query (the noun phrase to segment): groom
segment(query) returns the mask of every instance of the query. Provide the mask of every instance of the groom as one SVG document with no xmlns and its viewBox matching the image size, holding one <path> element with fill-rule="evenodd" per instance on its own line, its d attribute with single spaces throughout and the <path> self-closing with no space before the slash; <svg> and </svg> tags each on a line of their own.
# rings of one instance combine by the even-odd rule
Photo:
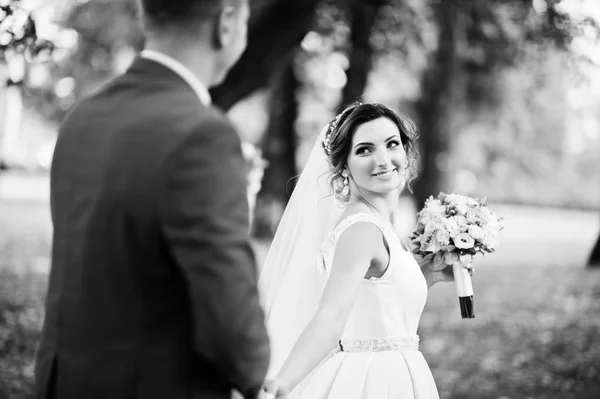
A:
<svg viewBox="0 0 600 399">
<path fill-rule="evenodd" d="M 259 305 L 255 265 L 248 239 L 248 209 L 239 136 L 223 114 L 211 106 L 207 88 L 220 82 L 245 49 L 249 8 L 247 0 L 141 0 L 147 47 L 134 61 L 129 70 L 74 107 L 61 125 L 51 172 L 51 207 L 54 230 L 51 269 L 43 334 L 37 357 L 35 397 L 64 399 L 229 398 L 233 389 L 246 398 L 257 398 L 266 373 L 270 353 L 262 309 Z"/>
</svg>

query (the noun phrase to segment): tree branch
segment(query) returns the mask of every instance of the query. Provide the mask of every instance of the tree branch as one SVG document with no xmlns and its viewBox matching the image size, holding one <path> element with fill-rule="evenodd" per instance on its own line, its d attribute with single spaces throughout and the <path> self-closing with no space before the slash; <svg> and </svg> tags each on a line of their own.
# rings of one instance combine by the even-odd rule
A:
<svg viewBox="0 0 600 399">
<path fill-rule="evenodd" d="M 248 47 L 238 62 L 229 72 L 224 82 L 211 90 L 214 103 L 226 111 L 240 100 L 249 95 L 256 90 L 267 86 L 269 79 L 276 70 L 280 68 L 290 54 L 300 43 L 312 25 L 316 8 L 320 0 L 306 0 L 300 1 L 278 0 L 262 11 L 256 20 L 251 25 L 248 40 Z"/>
</svg>

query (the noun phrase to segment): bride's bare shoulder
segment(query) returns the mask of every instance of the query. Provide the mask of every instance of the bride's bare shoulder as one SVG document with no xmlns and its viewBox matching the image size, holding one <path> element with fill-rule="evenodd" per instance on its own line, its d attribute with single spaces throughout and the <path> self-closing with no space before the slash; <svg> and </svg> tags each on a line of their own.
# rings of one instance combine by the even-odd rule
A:
<svg viewBox="0 0 600 399">
<path fill-rule="evenodd" d="M 367 206 L 359 203 L 354 203 L 352 204 L 348 204 L 336 222 L 336 226 L 343 222 L 345 220 L 352 217 L 354 215 L 367 213 L 368 214 L 372 213 Z"/>
<path fill-rule="evenodd" d="M 355 223 L 347 223 L 343 229 L 338 229 L 337 240 L 338 248 L 352 248 L 364 250 L 370 248 L 377 251 L 381 242 L 381 232 L 379 227 L 367 220 L 363 220 L 360 218 L 354 219 L 353 215 L 372 214 L 369 208 L 360 204 L 348 205 L 336 223 L 336 227 L 348 220 L 355 220 Z"/>
</svg>

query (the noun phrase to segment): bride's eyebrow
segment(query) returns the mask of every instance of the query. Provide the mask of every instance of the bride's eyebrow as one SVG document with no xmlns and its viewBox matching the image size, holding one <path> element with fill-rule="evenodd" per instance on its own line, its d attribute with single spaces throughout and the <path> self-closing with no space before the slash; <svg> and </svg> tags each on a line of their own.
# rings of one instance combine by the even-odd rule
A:
<svg viewBox="0 0 600 399">
<path fill-rule="evenodd" d="M 386 139 L 385 142 L 387 142 L 393 139 L 400 139 L 400 135 L 398 134 L 394 134 Z M 361 142 L 357 144 L 353 147 L 355 148 L 362 145 L 373 145 L 373 143 L 369 142 Z"/>
<path fill-rule="evenodd" d="M 355 148 L 358 147 L 362 145 L 374 145 L 370 142 L 361 142 L 357 144 L 353 147 Z"/>
</svg>

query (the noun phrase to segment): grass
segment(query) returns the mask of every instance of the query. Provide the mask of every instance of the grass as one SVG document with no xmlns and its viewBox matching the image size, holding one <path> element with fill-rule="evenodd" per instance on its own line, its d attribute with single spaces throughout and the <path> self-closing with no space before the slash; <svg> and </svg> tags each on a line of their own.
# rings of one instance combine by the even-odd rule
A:
<svg viewBox="0 0 600 399">
<path fill-rule="evenodd" d="M 501 261 L 515 258 L 514 253 L 493 263 L 483 263 L 475 272 L 476 319 L 462 321 L 452 284 L 438 285 L 432 288 L 420 327 L 421 349 L 431 367 L 442 399 L 561 399 L 590 399 L 600 397 L 600 269 L 585 269 L 580 265 L 548 260 L 548 250 L 537 257 L 530 255 L 522 259 L 543 259 L 529 264 Z M 35 348 L 40 336 L 47 279 L 50 230 L 47 204 L 0 203 L 0 398 L 28 398 L 31 394 Z M 259 250 L 264 252 L 265 245 L 258 245 Z"/>
<path fill-rule="evenodd" d="M 38 271 L 47 268 L 48 263 L 50 230 L 46 207 L 0 203 L 0 398 L 20 399 L 30 397 L 33 383 L 34 356 L 43 321 L 43 305 L 46 289 L 47 275 Z"/>
<path fill-rule="evenodd" d="M 476 298 L 476 319 L 462 320 L 459 313 L 458 303 L 452 286 L 434 286 L 422 318 L 420 330 L 422 351 L 429 362 L 442 398 L 482 399 L 487 398 L 596 398 L 600 391 L 600 288 L 600 269 L 552 266 L 513 267 L 507 266 L 500 268 L 479 268 L 474 279 Z"/>
</svg>

